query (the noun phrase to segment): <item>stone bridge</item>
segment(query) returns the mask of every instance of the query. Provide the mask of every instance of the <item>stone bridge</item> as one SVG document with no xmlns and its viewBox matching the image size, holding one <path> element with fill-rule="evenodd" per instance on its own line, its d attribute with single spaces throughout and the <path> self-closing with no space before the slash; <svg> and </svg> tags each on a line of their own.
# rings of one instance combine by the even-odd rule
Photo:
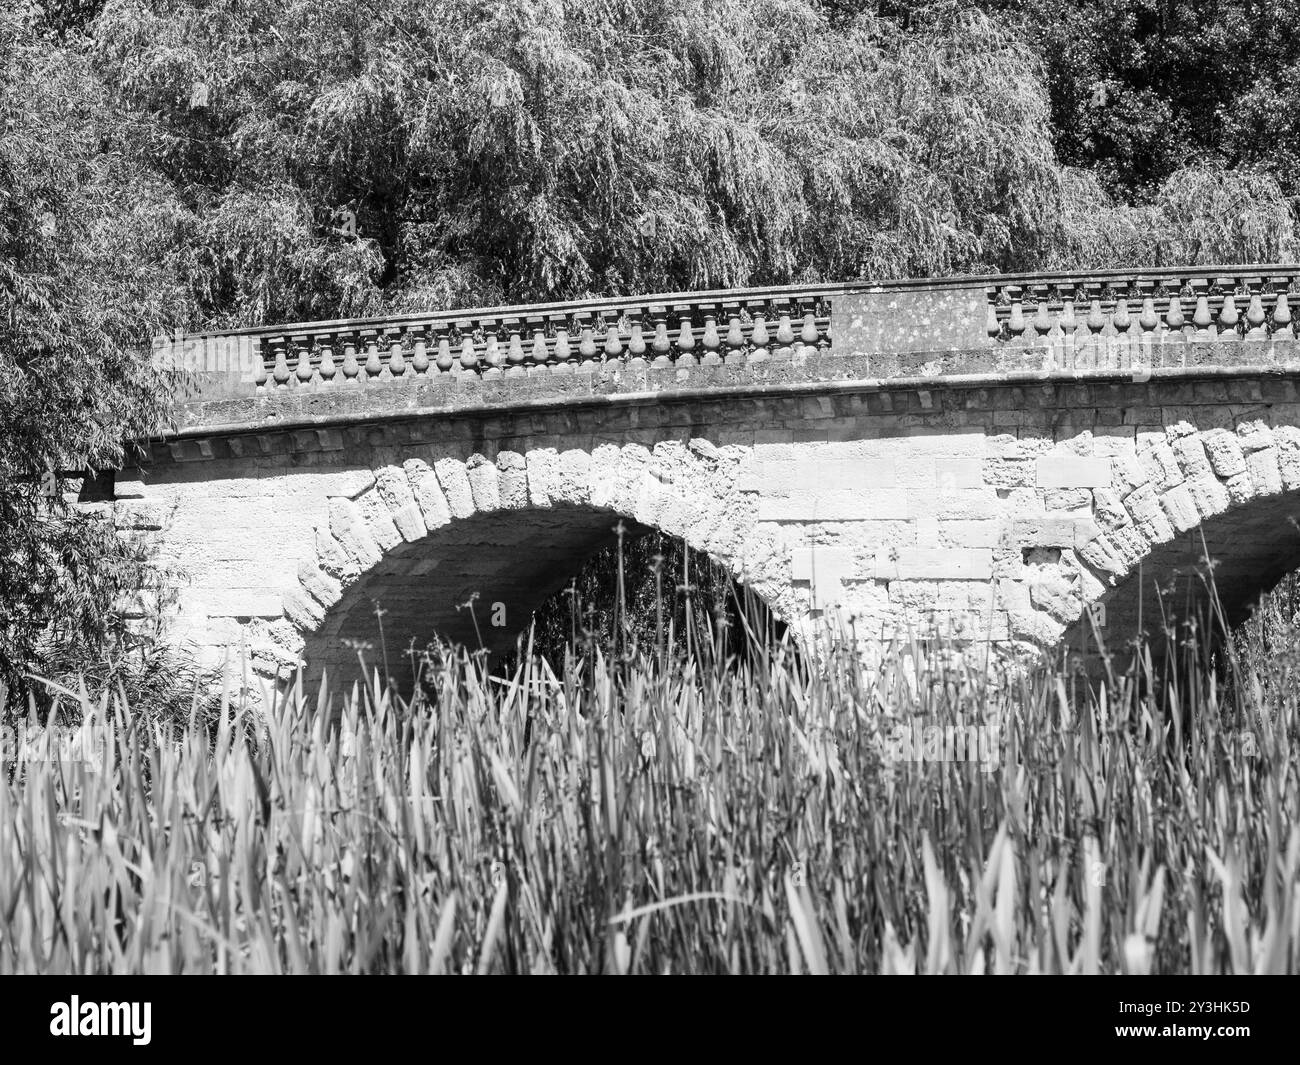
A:
<svg viewBox="0 0 1300 1065">
<path fill-rule="evenodd" d="M 1006 276 L 712 292 L 302 324 L 170 338 L 155 343 L 156 356 L 194 370 L 172 434 L 150 443 L 139 467 L 120 471 L 102 503 L 119 527 L 150 532 L 159 562 L 187 578 L 172 602 L 141 596 L 130 607 L 141 619 L 161 611 L 167 634 L 212 666 L 244 657 L 262 677 L 353 675 L 358 640 L 378 647 L 377 605 L 390 659 L 435 634 L 495 647 L 511 644 L 536 607 L 612 537 L 620 518 L 632 529 L 658 529 L 715 558 L 805 636 L 833 616 L 870 652 L 895 636 L 938 637 L 1020 651 L 1101 636 L 1114 647 L 1204 597 L 1203 556 L 1214 558 L 1217 589 L 1232 618 L 1299 562 L 1300 356 L 1290 305 L 1300 266 L 1254 266 L 1069 275 Z"/>
</svg>

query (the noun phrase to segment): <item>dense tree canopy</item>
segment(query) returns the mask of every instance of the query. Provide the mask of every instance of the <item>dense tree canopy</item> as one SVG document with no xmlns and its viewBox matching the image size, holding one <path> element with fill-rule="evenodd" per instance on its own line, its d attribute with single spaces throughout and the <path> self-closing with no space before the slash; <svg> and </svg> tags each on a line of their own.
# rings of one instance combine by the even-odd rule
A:
<svg viewBox="0 0 1300 1065">
<path fill-rule="evenodd" d="M 108 112 L 103 86 L 90 71 L 84 46 L 54 48 L 37 34 L 29 11 L 0 9 L 0 344 L 0 691 L 21 686 L 23 669 L 34 659 L 38 643 L 52 639 L 84 646 L 100 643 L 107 611 L 123 582 L 131 584 L 130 551 L 102 522 L 68 515 L 62 496 L 63 473 L 120 466 L 126 441 L 155 428 L 163 401 L 141 340 L 175 314 L 171 237 L 164 214 L 147 212 L 151 188 L 160 182 L 118 143 L 118 118 Z"/>
<path fill-rule="evenodd" d="M 195 320 L 207 325 L 361 314 L 375 311 L 801 280 L 1285 257 L 1293 241 L 1288 178 L 1241 147 L 1233 170 L 1209 150 L 1208 126 L 1193 115 L 1181 69 L 1151 35 L 1146 3 L 1085 5 L 1048 18 L 1030 3 L 817 4 L 811 0 L 409 0 L 370 6 L 335 0 L 220 0 L 205 4 L 110 0 L 88 27 L 97 69 L 134 151 L 172 191 L 185 223 L 181 272 Z M 1159 83 L 1150 101 L 1135 87 L 1139 67 Z M 1174 108 L 1182 116 L 1176 129 L 1159 120 Z M 1178 47 L 1201 53 L 1188 31 Z"/>
<path fill-rule="evenodd" d="M 366 6 L 338 0 L 267 0 L 195 6 L 112 0 L 95 23 L 95 56 L 124 114 L 138 115 L 136 147 L 175 188 L 191 219 L 194 256 L 185 266 L 198 314 L 219 320 L 259 320 L 375 310 L 381 306 L 506 301 L 856 275 L 886 276 L 1033 266 L 1054 243 L 1059 180 L 1036 59 L 978 12 L 900 38 L 894 25 L 868 15 L 835 28 L 807 0 L 630 0 L 595 2 L 446 0 Z"/>
</svg>

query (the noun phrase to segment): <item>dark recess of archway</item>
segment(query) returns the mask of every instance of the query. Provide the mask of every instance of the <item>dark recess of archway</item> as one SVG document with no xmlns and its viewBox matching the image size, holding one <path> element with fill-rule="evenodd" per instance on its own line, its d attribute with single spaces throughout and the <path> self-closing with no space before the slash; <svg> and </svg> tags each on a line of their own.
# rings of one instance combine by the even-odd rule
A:
<svg viewBox="0 0 1300 1065">
<path fill-rule="evenodd" d="M 563 587 L 538 608 L 534 616 L 533 649 L 554 662 L 562 662 L 567 649 L 579 652 L 596 645 L 607 651 L 641 651 L 670 656 L 692 655 L 710 665 L 747 659 L 788 639 L 788 628 L 757 593 L 735 579 L 724 566 L 706 554 L 691 549 L 685 542 L 653 530 L 616 539 L 593 554 Z"/>
<path fill-rule="evenodd" d="M 313 686 L 327 669 L 334 692 L 361 676 L 358 656 L 405 694 L 411 688 L 424 651 L 437 640 L 487 654 L 490 667 L 507 671 L 517 659 L 517 641 L 532 634 L 534 650 L 550 658 L 557 671 L 564 660 L 566 640 L 577 642 L 579 655 L 599 645 L 607 655 L 636 647 L 678 652 L 689 646 L 713 659 L 742 654 L 756 642 L 744 634 L 755 631 L 763 639 L 780 639 L 786 630 L 757 595 L 733 582 L 720 564 L 677 541 L 604 509 L 559 504 L 553 507 L 483 512 L 387 550 L 380 562 L 350 585 L 318 630 L 306 637 L 307 683 Z M 624 578 L 620 600 L 618 576 L 620 554 Z M 494 624 L 499 607 L 504 624 Z"/>
<path fill-rule="evenodd" d="M 1133 642 L 1141 635 L 1154 657 L 1164 658 L 1193 638 L 1203 644 L 1218 645 L 1249 618 L 1258 601 L 1300 566 L 1300 493 L 1259 498 L 1210 519 L 1166 544 L 1158 545 L 1126 579 L 1100 599 L 1106 620 L 1099 634 L 1120 668 L 1127 668 Z M 1082 653 L 1086 661 L 1094 658 L 1099 644 L 1087 612 L 1067 630 L 1063 644 L 1070 653 Z"/>
</svg>

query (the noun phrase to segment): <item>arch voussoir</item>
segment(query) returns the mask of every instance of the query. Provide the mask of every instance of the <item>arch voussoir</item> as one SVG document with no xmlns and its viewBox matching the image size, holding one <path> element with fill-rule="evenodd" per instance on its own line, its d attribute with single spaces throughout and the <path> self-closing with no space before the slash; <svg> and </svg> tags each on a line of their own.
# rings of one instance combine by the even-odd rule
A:
<svg viewBox="0 0 1300 1065">
<path fill-rule="evenodd" d="M 403 466 L 413 498 L 418 506 L 427 531 L 433 531 L 449 523 L 453 517 L 447 498 L 435 471 L 425 460 L 418 458 L 405 460 Z"/>
<path fill-rule="evenodd" d="M 480 595 L 488 612 L 505 605 L 514 616 L 517 601 L 528 614 L 535 604 L 529 588 L 553 582 L 595 546 L 612 538 L 621 518 L 633 533 L 650 527 L 686 541 L 773 597 L 778 613 L 789 607 L 789 566 L 778 537 L 759 537 L 766 549 L 744 563 L 736 557 L 755 526 L 756 509 L 736 486 L 745 447 L 718 448 L 706 440 L 594 441 L 586 448 L 560 448 L 544 437 L 537 445 L 444 454 L 423 447 L 419 455 L 377 454 L 375 468 L 351 494 L 325 498 L 326 518 L 315 527 L 312 557 L 300 563 L 297 585 L 284 595 L 284 617 L 299 633 L 308 659 L 325 647 L 354 641 L 376 602 L 399 631 L 421 604 L 411 598 L 413 589 L 427 588 L 431 614 L 451 618 L 448 603 Z M 340 652 L 327 652 L 328 666 L 337 672 L 345 667 Z"/>
<path fill-rule="evenodd" d="M 1251 416 L 1229 425 L 1215 423 L 1200 429 L 1184 418 L 1164 428 L 1164 436 L 1138 433 L 1135 462 L 1117 457 L 1111 487 L 1095 490 L 1092 510 L 1099 532 L 1077 552 L 1096 580 L 1082 589 L 1083 605 L 1103 602 L 1133 614 L 1132 601 L 1146 591 L 1151 602 L 1149 632 L 1170 622 L 1165 607 L 1179 618 L 1190 601 L 1203 602 L 1211 578 L 1231 617 L 1239 617 L 1245 603 L 1300 560 L 1300 539 L 1289 557 L 1277 523 L 1300 516 L 1300 427 Z M 1259 575 L 1243 584 L 1239 577 L 1253 569 Z M 1162 594 L 1181 586 L 1183 599 Z M 1081 636 L 1076 620 L 1071 640 Z"/>
</svg>

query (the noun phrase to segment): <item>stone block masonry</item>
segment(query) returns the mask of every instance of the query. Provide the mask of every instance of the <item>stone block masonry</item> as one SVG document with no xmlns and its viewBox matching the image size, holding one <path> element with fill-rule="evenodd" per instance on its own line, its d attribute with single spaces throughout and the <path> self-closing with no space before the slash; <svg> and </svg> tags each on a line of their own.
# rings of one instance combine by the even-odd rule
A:
<svg viewBox="0 0 1300 1065">
<path fill-rule="evenodd" d="M 1210 554 L 1217 588 L 1230 614 L 1300 560 L 1300 399 L 1289 367 L 1300 364 L 1288 319 L 1268 300 L 1264 322 L 1229 339 L 1233 297 L 1206 289 L 1201 325 L 1179 326 L 1178 296 L 1163 295 L 1157 313 L 1126 316 L 1120 297 L 1096 295 L 1084 336 L 1071 318 L 1079 287 L 1057 278 L 1026 315 L 1026 292 L 1005 283 L 847 293 L 686 302 L 672 331 L 660 332 L 654 300 L 621 308 L 640 322 L 538 327 L 531 349 L 516 362 L 509 315 L 492 318 L 506 345 L 464 332 L 457 357 L 440 370 L 444 322 L 421 325 L 425 355 L 359 347 L 348 378 L 346 323 L 318 331 L 323 349 L 284 343 L 267 358 L 265 379 L 215 391 L 186 409 L 180 434 L 152 446 L 150 462 L 119 477 L 119 499 L 104 511 L 122 530 L 153 538 L 159 562 L 185 574 L 167 630 L 213 668 L 247 655 L 255 676 L 286 682 L 300 666 L 345 682 L 360 675 L 356 654 L 397 658 L 436 634 L 498 649 L 511 645 L 535 608 L 616 532 L 660 529 L 718 560 L 811 641 L 827 619 L 848 622 L 866 649 L 906 632 L 1019 654 L 1086 636 L 1081 620 L 1088 604 L 1105 603 L 1106 639 L 1122 642 L 1159 616 L 1173 616 L 1197 596 L 1197 563 Z M 602 356 L 581 330 L 605 337 Z"/>
</svg>

